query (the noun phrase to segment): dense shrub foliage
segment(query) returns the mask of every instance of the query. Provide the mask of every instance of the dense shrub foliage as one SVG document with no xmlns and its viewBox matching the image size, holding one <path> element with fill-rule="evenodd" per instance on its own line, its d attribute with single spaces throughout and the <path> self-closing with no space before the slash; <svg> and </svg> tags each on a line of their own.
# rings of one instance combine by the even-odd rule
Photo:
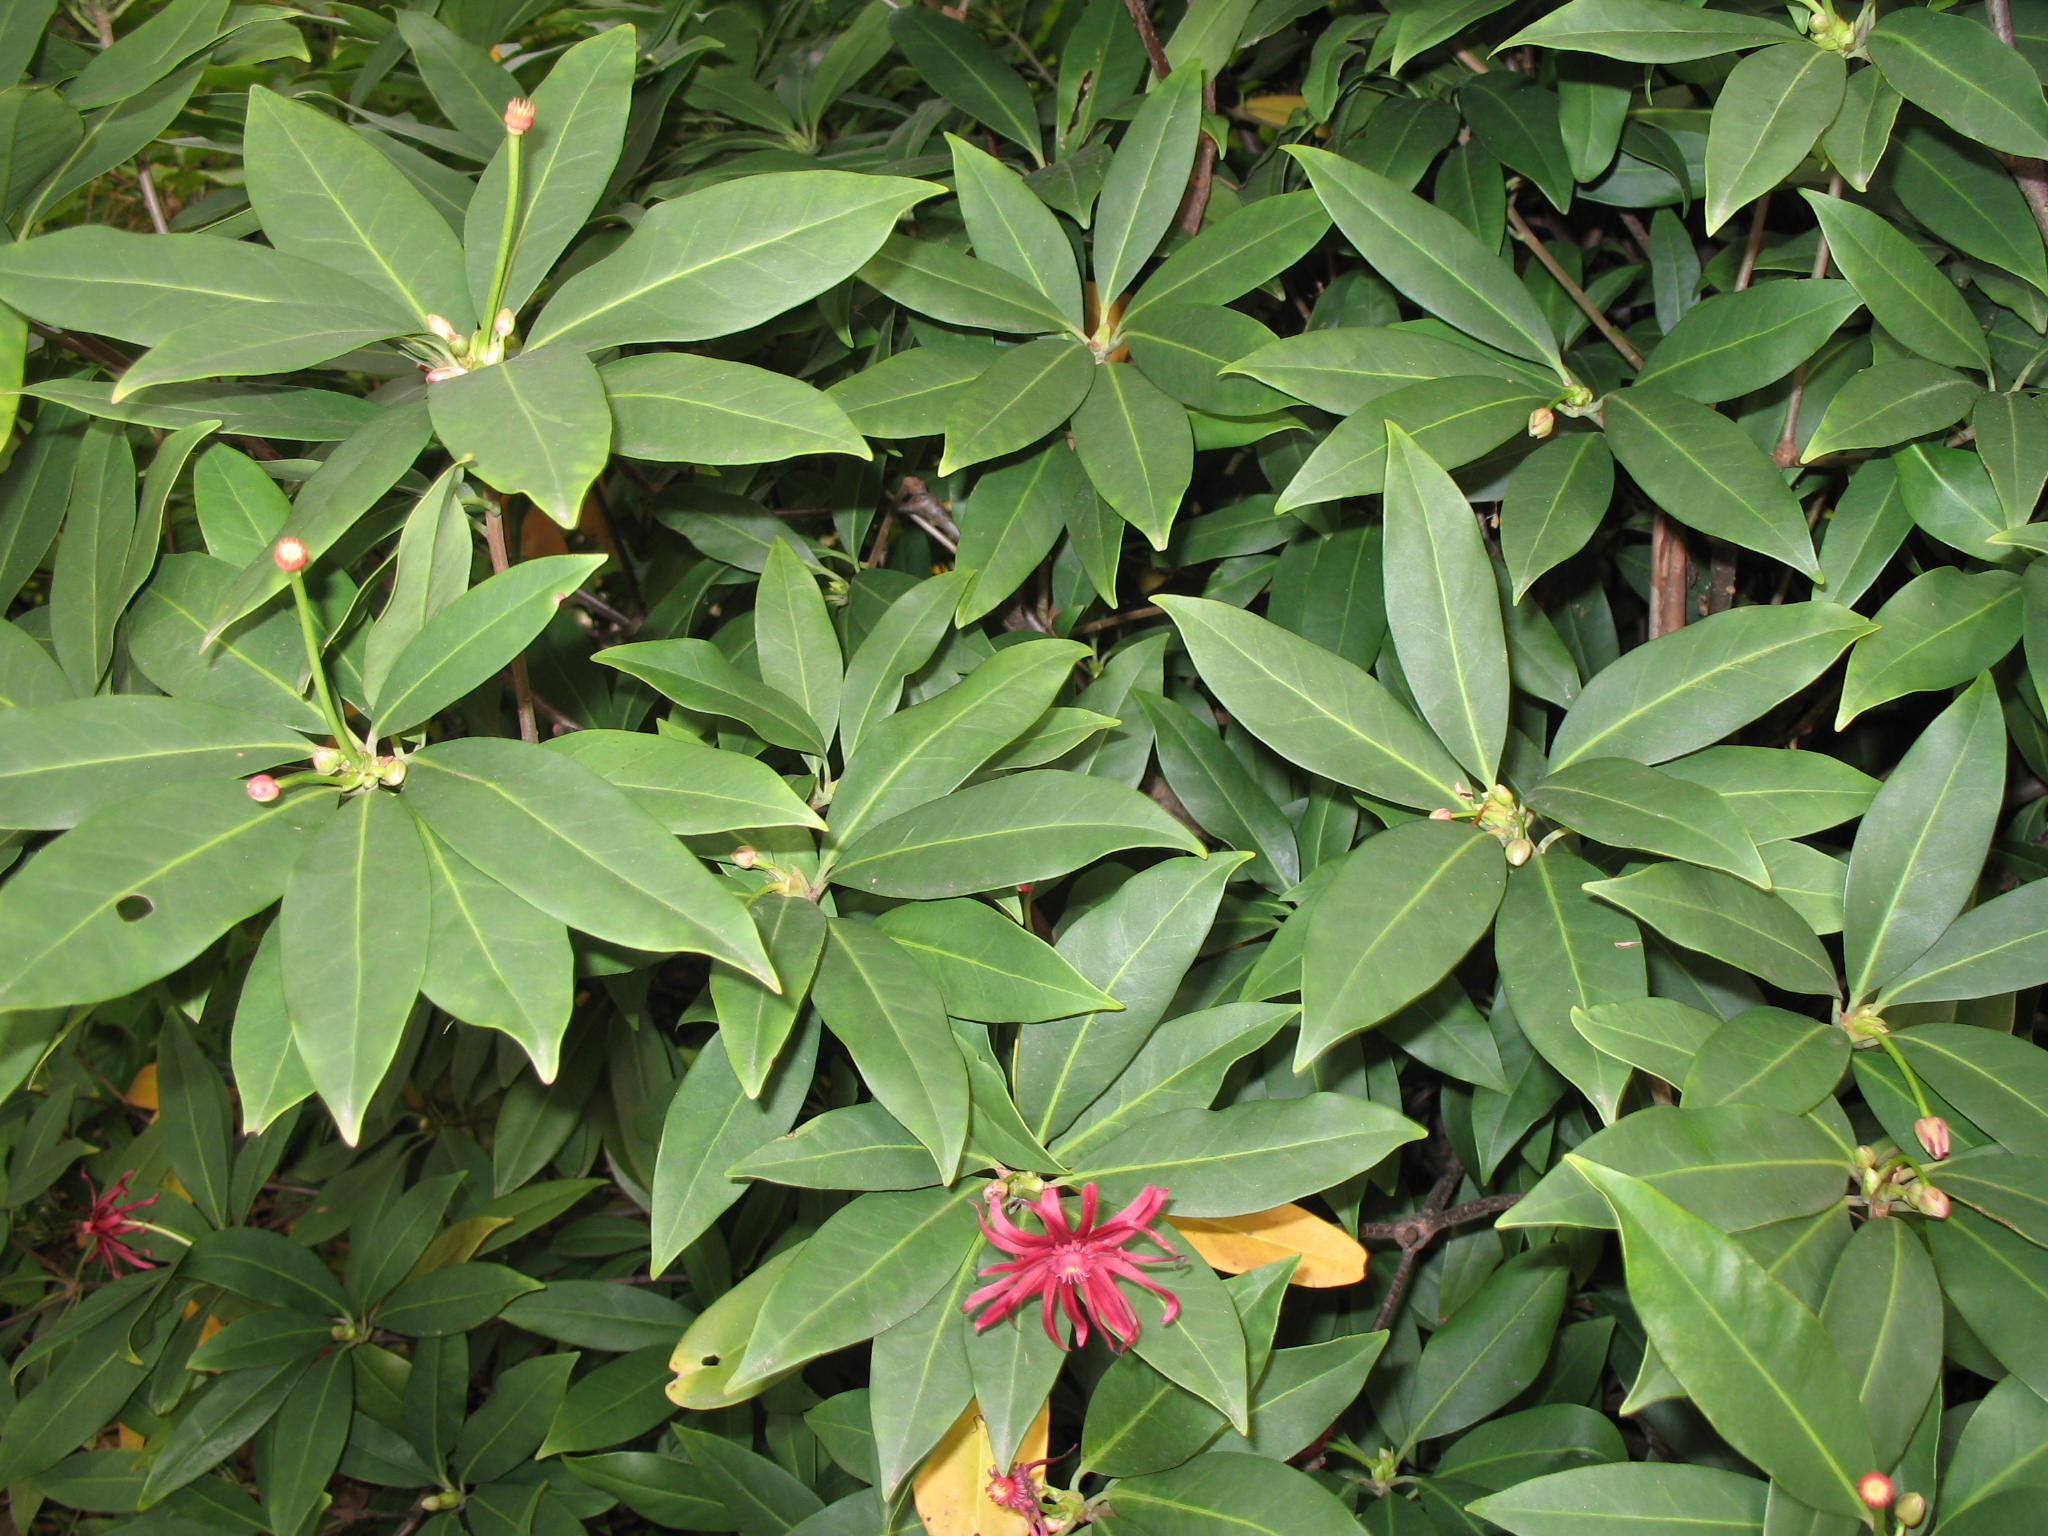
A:
<svg viewBox="0 0 2048 1536">
<path fill-rule="evenodd" d="M 535 1536 L 674 1530 L 784 1536 L 1513 1534 L 1517 1536 L 2024 1536 L 2048 1520 L 2048 1057 L 2031 1039 L 2047 967 L 2048 423 L 2033 382 L 2048 358 L 2048 2 L 1863 9 L 1666 0 L 993 0 L 656 3 L 16 0 L 0 8 L 0 598 L 1 1481 L 14 1531 Z"/>
</svg>

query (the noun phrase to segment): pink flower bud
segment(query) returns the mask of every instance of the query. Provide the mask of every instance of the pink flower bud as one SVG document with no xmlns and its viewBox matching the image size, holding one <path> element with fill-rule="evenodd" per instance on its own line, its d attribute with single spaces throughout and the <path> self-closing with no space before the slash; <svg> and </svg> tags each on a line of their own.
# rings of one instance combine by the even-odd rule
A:
<svg viewBox="0 0 2048 1536">
<path fill-rule="evenodd" d="M 1436 821 L 1449 821 L 1454 819 L 1454 812 L 1448 807 L 1439 807 L 1429 812 L 1429 819 Z"/>
<path fill-rule="evenodd" d="M 289 573 L 301 572 L 309 562 L 309 553 L 303 541 L 293 535 L 278 538 L 273 547 L 273 561 L 280 570 Z"/>
<path fill-rule="evenodd" d="M 1878 1471 L 1869 1471 L 1857 1480 L 1856 1489 L 1859 1498 L 1871 1509 L 1884 1509 L 1892 1503 L 1896 1491 L 1890 1478 Z"/>
<path fill-rule="evenodd" d="M 1913 1207 L 1932 1219 L 1946 1220 L 1951 1212 L 1950 1198 L 1941 1190 L 1925 1183 L 1915 1183 L 1906 1192 L 1906 1198 Z"/>
<path fill-rule="evenodd" d="M 459 376 L 468 371 L 462 367 L 452 365 L 426 370 L 424 377 L 425 382 L 431 385 Z"/>
<path fill-rule="evenodd" d="M 1925 1496 L 1916 1491 L 1899 1496 L 1893 1511 L 1900 1524 L 1910 1529 L 1919 1525 L 1926 1519 L 1928 1508 Z"/>
<path fill-rule="evenodd" d="M 385 755 L 377 758 L 375 766 L 379 783 L 387 787 L 396 788 L 403 784 L 407 775 L 407 764 L 403 758 L 395 755 Z"/>
<path fill-rule="evenodd" d="M 756 867 L 759 858 L 755 850 L 749 846 L 742 845 L 734 850 L 730 860 L 740 870 L 750 870 Z"/>
<path fill-rule="evenodd" d="M 316 773 L 326 776 L 338 774 L 346 764 L 346 758 L 340 750 L 333 747 L 324 746 L 315 748 L 311 756 L 312 767 Z"/>
<path fill-rule="evenodd" d="M 1937 1161 L 1946 1159 L 1950 1154 L 1952 1144 L 1950 1130 L 1944 1118 L 1937 1115 L 1931 1115 L 1915 1120 L 1915 1133 L 1929 1157 Z"/>
<path fill-rule="evenodd" d="M 438 314 L 428 313 L 425 318 L 428 329 L 435 336 L 444 342 L 452 344 L 459 344 L 462 338 L 452 323 Z"/>
<path fill-rule="evenodd" d="M 268 774 L 259 774 L 247 780 L 246 789 L 251 799 L 259 803 L 266 804 L 276 800 L 281 792 L 280 786 L 274 777 Z"/>
<path fill-rule="evenodd" d="M 507 105 L 504 112 L 504 124 L 507 134 L 514 137 L 521 136 L 531 128 L 535 117 L 535 104 L 531 99 L 516 96 Z"/>
<path fill-rule="evenodd" d="M 501 340 L 510 336 L 515 328 L 516 318 L 511 308 L 500 308 L 493 322 L 493 334 Z"/>
<path fill-rule="evenodd" d="M 1539 407 L 1530 412 L 1527 423 L 1527 435 L 1532 438 L 1543 439 L 1551 435 L 1555 425 L 1555 412 L 1547 407 Z"/>
</svg>

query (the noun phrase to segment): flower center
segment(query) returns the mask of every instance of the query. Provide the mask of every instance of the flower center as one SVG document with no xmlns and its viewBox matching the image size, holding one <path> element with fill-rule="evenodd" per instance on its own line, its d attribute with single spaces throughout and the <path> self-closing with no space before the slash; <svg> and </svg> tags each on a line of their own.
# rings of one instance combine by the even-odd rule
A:
<svg viewBox="0 0 2048 1536">
<path fill-rule="evenodd" d="M 1095 1259 L 1089 1244 L 1084 1241 L 1072 1241 L 1057 1245 L 1054 1255 L 1061 1280 L 1068 1283 L 1079 1283 L 1093 1273 L 1095 1268 Z"/>
</svg>

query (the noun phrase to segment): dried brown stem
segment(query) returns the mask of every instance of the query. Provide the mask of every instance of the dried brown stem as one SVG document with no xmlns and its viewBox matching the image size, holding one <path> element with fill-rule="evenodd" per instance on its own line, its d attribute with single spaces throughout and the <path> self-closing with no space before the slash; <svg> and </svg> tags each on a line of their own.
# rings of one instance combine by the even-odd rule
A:
<svg viewBox="0 0 2048 1536">
<path fill-rule="evenodd" d="M 1598 306 L 1592 302 L 1583 289 L 1562 267 L 1520 214 L 1511 197 L 1506 212 L 1511 230 L 1593 324 L 1602 336 L 1631 367 L 1640 369 L 1644 362 L 1643 356 L 1612 323 Z"/>
<path fill-rule="evenodd" d="M 923 530 L 950 553 L 958 549 L 960 533 L 945 506 L 934 497 L 923 480 L 914 476 L 903 476 L 898 496 L 898 509 L 905 518 Z"/>
<path fill-rule="evenodd" d="M 509 669 L 512 680 L 521 739 L 530 744 L 538 744 L 539 740 L 533 693 L 525 659 L 522 655 L 514 658 Z M 494 491 L 487 496 L 484 526 L 488 554 L 494 574 L 501 574 L 509 569 L 510 561 L 503 519 L 503 498 Z"/>
<path fill-rule="evenodd" d="M 1752 278 L 1759 255 L 1765 230 L 1771 194 L 1767 191 L 1753 203 L 1751 223 L 1742 259 L 1732 286 L 1734 292 L 1746 289 Z"/>
<path fill-rule="evenodd" d="M 1162 610 L 1152 605 L 1143 605 L 1132 609 L 1087 621 L 1074 627 L 1070 634 L 1075 638 L 1142 619 L 1162 616 Z"/>
<path fill-rule="evenodd" d="M 1170 74 L 1171 68 L 1157 33 L 1146 9 L 1144 0 L 1125 0 L 1125 6 L 1138 33 L 1156 77 L 1163 80 Z"/>
<path fill-rule="evenodd" d="M 1685 601 L 1690 579 L 1690 562 L 1684 539 L 1677 526 L 1662 509 L 1654 513 L 1651 559 L 1651 597 L 1648 638 L 1654 639 L 1683 627 L 1686 621 Z"/>
<path fill-rule="evenodd" d="M 2048 172 L 2041 159 L 2000 154 L 2000 158 L 2007 166 L 2015 182 L 2020 188 L 2044 240 L 2048 244 Z M 1986 0 L 1987 19 L 1992 29 L 2008 47 L 2017 47 L 2009 0 Z"/>
<path fill-rule="evenodd" d="M 1194 164 L 1177 218 L 1178 227 L 1188 235 L 1200 232 L 1212 188 L 1217 146 L 1206 131 L 1199 131 L 1197 139 Z M 1203 104 L 1205 113 L 1213 114 L 1216 109 L 1216 94 L 1214 82 L 1209 80 L 1203 86 Z"/>
</svg>

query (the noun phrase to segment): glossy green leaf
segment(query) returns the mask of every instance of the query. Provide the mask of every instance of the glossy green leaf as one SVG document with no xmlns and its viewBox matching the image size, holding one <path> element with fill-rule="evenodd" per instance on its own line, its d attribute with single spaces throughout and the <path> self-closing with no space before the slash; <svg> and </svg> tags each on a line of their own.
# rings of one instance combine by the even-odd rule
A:
<svg viewBox="0 0 2048 1536">
<path fill-rule="evenodd" d="M 957 395 L 944 417 L 946 445 L 939 472 L 943 474 L 1030 446 L 1067 420 L 1088 395 L 1097 375 L 1094 357 L 1082 342 L 1068 337 L 1046 337 L 1008 350 Z"/>
<path fill-rule="evenodd" d="M 869 1190 L 928 1188 L 939 1182 L 929 1150 L 878 1104 L 861 1104 L 827 1111 L 752 1152 L 726 1171 L 733 1178 L 750 1178 L 797 1187 Z"/>
<path fill-rule="evenodd" d="M 2021 632 L 2021 586 L 2018 578 L 2007 571 L 1965 572 L 1945 566 L 1928 572 L 1901 587 L 1873 616 L 1879 630 L 1859 641 L 1852 650 L 1836 721 L 1837 731 L 1867 709 L 1909 693 L 1950 688 L 1964 683 L 2002 659 L 2019 643 Z"/>
<path fill-rule="evenodd" d="M 436 430 L 453 451 L 471 457 L 476 475 L 501 491 L 526 493 L 561 527 L 575 527 L 586 491 L 605 467 L 613 426 L 601 377 L 577 348 L 559 346 L 526 351 L 500 364 L 475 370 L 430 386 L 429 399 Z"/>
<path fill-rule="evenodd" d="M 1624 909 L 1682 947 L 1697 949 L 1795 992 L 1833 994 L 1836 988 L 1833 966 L 1809 927 L 1780 899 L 1726 874 L 1675 862 L 1659 862 L 1623 878 L 1588 882 L 1587 891 Z"/>
<path fill-rule="evenodd" d="M 1530 1262 L 1504 1266 L 1431 1337 L 1414 1371 L 1410 1443 L 1460 1430 L 1494 1412 L 1533 1380 L 1548 1354 L 1565 1299 L 1568 1275 L 1558 1264 Z"/>
<path fill-rule="evenodd" d="M 1674 1536 L 1761 1536 L 1769 1483 L 1715 1466 L 1666 1462 L 1627 1462 L 1604 1466 L 1579 1468 L 1536 1478 L 1481 1499 L 1469 1508 L 1518 1536 L 1617 1536 L 1644 1531 L 1646 1523 Z"/>
<path fill-rule="evenodd" d="M 1116 1485 L 1121 1502 L 1117 1523 L 1136 1536 L 1348 1536 L 1358 1525 L 1343 1505 L 1320 1484 L 1282 1462 L 1263 1457 L 1212 1451 L 1171 1470 L 1121 1479 Z"/>
<path fill-rule="evenodd" d="M 1645 997 L 1572 1010 L 1572 1026 L 1597 1049 L 1676 1085 L 1683 1081 L 1696 1053 L 1719 1026 L 1715 1016 L 1671 999 Z"/>
<path fill-rule="evenodd" d="M 938 988 L 947 1013 L 954 1017 L 995 1022 L 1035 1022 L 1103 1009 L 1121 1009 L 1115 998 L 1089 982 L 1069 961 L 1026 929 L 982 902 L 961 899 L 909 904 L 885 913 L 875 925 L 910 953 Z"/>
<path fill-rule="evenodd" d="M 1202 104 L 1202 69 L 1184 62 L 1147 97 L 1113 155 L 1096 206 L 1092 228 L 1092 269 L 1097 290 L 1105 301 L 1126 291 L 1165 233 L 1181 201 L 1194 154 Z"/>
<path fill-rule="evenodd" d="M 1944 1299 L 1994 1359 L 2039 1395 L 2048 1379 L 2048 1252 L 1967 1207 L 1955 1206 L 1945 1220 L 1926 1223 L 1927 1243 L 1933 1254 Z"/>
<path fill-rule="evenodd" d="M 1847 71 L 1842 55 L 1799 42 L 1785 42 L 1749 54 L 1729 73 L 1713 111 L 1707 146 L 1706 229 L 1711 236 L 1740 208 L 1774 188 L 1795 170 L 1836 115 L 1842 101 Z"/>
<path fill-rule="evenodd" d="M 1953 367 L 1984 369 L 1989 361 L 1982 330 L 1952 283 L 1900 232 L 1867 208 L 1810 191 L 1801 192 L 1818 218 L 1836 264 L 1867 305 L 1873 318 L 1905 346 L 1934 362 Z"/>
<path fill-rule="evenodd" d="M 1174 248 L 1157 269 L 1132 296 L 1123 316 L 1126 323 L 1136 322 L 1154 305 L 1177 304 L 1221 305 L 1238 298 L 1305 255 L 1330 228 L 1330 218 L 1313 192 L 1301 191 L 1260 198 L 1225 219 L 1209 218 L 1196 236 Z"/>
<path fill-rule="evenodd" d="M 2005 744 L 1995 693 L 1988 676 L 1977 680 L 1921 734 L 1890 774 L 1860 825 L 1851 858 L 1844 908 L 1844 956 L 1851 1000 L 1862 999 L 1900 974 L 1937 940 L 1970 898 L 1997 813 L 2004 786 Z"/>
<path fill-rule="evenodd" d="M 1519 603 L 1540 576 L 1584 548 L 1602 523 L 1613 494 L 1613 459 L 1603 434 L 1569 433 L 1545 442 L 1519 464 L 1509 480 L 1498 520 L 1501 549 L 1514 583 L 1513 596 Z"/>
<path fill-rule="evenodd" d="M 1766 711 L 1816 678 L 1854 640 L 1871 630 L 1870 622 L 1840 606 L 1809 604 L 1731 609 L 1657 638 L 1593 676 L 1561 724 L 1550 753 L 1553 770 L 1587 757 L 1627 757 L 1652 765 L 1707 746 Z"/>
<path fill-rule="evenodd" d="M 1911 358 L 1894 360 L 1859 372 L 1836 392 L 1800 456 L 1807 463 L 1846 450 L 1886 447 L 1953 425 L 1983 393 L 1970 380 L 1937 365 Z"/>
<path fill-rule="evenodd" d="M 1769 887 L 1770 876 L 1753 840 L 1734 810 L 1712 789 L 1624 758 L 1584 758 L 1548 776 L 1528 797 L 1528 804 L 1551 820 L 1610 846 L 1639 849 L 1733 873 L 1757 886 Z"/>
<path fill-rule="evenodd" d="M 597 775 L 566 759 L 514 741 L 474 738 L 437 744 L 409 758 L 405 797 L 433 832 L 481 870 L 559 921 L 630 948 L 703 952 L 767 979 L 772 974 L 761 943 L 738 900 L 670 837 L 657 822 Z"/>
<path fill-rule="evenodd" d="M 637 642 L 600 651 L 595 660 L 646 681 L 687 710 L 735 719 L 768 742 L 822 758 L 826 747 L 816 721 L 788 694 L 741 671 L 711 642 L 694 638 Z"/>
<path fill-rule="evenodd" d="M 1727 1103 L 1757 1103 L 1792 1114 L 1806 1114 L 1829 1097 L 1842 1077 L 1850 1052 L 1847 1037 L 1832 1025 L 1768 1006 L 1747 1009 L 1726 1021 L 1695 1053 L 1685 1076 L 1679 1082 L 1688 1107 L 1701 1108 Z"/>
<path fill-rule="evenodd" d="M 1192 472 L 1193 445 L 1185 411 L 1134 367 L 1106 364 L 1099 368 L 1072 422 L 1075 449 L 1088 476 L 1104 500 L 1153 544 L 1163 551 Z"/>
<path fill-rule="evenodd" d="M 816 904 L 803 898 L 770 894 L 757 898 L 750 909 L 783 991 L 773 993 L 756 978 L 727 967 L 714 968 L 710 982 L 712 1000 L 719 1019 L 721 1037 L 733 1071 L 748 1096 L 757 1100 L 794 1026 L 824 948 L 827 922 Z"/>
<path fill-rule="evenodd" d="M 2048 108 L 2042 102 L 2038 79 L 2021 55 L 2003 43 L 1990 27 L 1977 21 L 1920 10 L 1886 16 L 1870 35 L 1869 52 L 1892 85 L 1909 100 L 1950 124 L 1963 135 L 2008 153 L 2038 157 L 2048 154 Z"/>
<path fill-rule="evenodd" d="M 1653 1343 L 1707 1418 L 1738 1449 L 1814 1508 L 1861 1516 L 1854 1480 L 1877 1463 L 1854 1385 L 1819 1321 L 1732 1240 L 1635 1179 L 1575 1158 L 1570 1160 L 1613 1206 L 1620 1226 L 1633 1301 Z"/>
<path fill-rule="evenodd" d="M 671 352 L 641 354 L 609 364 L 600 372 L 615 431 L 615 451 L 640 459 L 716 464 L 768 462 L 813 453 L 836 453 L 868 458 L 868 448 L 843 410 L 831 397 L 802 381 L 750 365 Z"/>
<path fill-rule="evenodd" d="M 1030 284 L 990 262 L 981 261 L 944 245 L 891 235 L 859 270 L 861 280 L 900 304 L 948 324 L 998 331 L 1069 334 L 1072 328 L 1058 307 Z"/>
<path fill-rule="evenodd" d="M 1934 1266 L 1923 1246 L 1904 1222 L 1872 1222 L 1860 1226 L 1835 1268 L 1820 1316 L 1857 1387 L 1870 1427 L 1879 1466 L 1891 1466 L 1903 1455 L 1941 1372 L 1941 1293 Z"/>
<path fill-rule="evenodd" d="M 1328 435 L 1281 492 L 1278 510 L 1287 511 L 1318 502 L 1383 492 L 1386 476 L 1388 422 L 1400 426 L 1440 465 L 1457 468 L 1485 454 L 1526 429 L 1530 411 L 1546 404 L 1550 391 L 1532 389 L 1527 381 L 1460 374 L 1404 386 L 1374 399 Z"/>
<path fill-rule="evenodd" d="M 671 833 L 693 835 L 749 828 L 793 826 L 821 829 L 823 822 L 770 767 L 754 758 L 677 738 L 634 732 L 587 729 L 552 738 L 544 747 L 573 758 L 625 791 Z"/>
<path fill-rule="evenodd" d="M 1933 1023 L 1900 1032 L 1897 1042 L 1911 1067 L 1938 1093 L 2012 1152 L 2033 1156 L 2048 1155 L 2048 1101 L 2040 1095 L 2048 1079 L 2048 1056 L 2028 1041 L 1969 1025 Z"/>
<path fill-rule="evenodd" d="M 1838 279 L 1798 279 L 1760 283 L 1743 290 L 1709 296 L 1693 306 L 1648 354 L 1636 382 L 1657 384 L 1704 403 L 1716 403 L 1764 387 L 1811 358 L 1863 302 L 1851 284 Z"/>
<path fill-rule="evenodd" d="M 1071 248 L 1053 213 L 1014 171 L 959 137 L 948 134 L 956 188 L 976 256 L 1026 281 L 1049 299 L 1078 331 L 1083 319 L 1080 277 Z"/>
<path fill-rule="evenodd" d="M 1405 325 L 1387 326 L 1330 326 L 1268 342 L 1233 364 L 1229 371 L 1248 374 L 1319 408 L 1341 415 L 1352 415 L 1377 398 L 1408 386 L 1451 376 L 1483 376 L 1541 387 L 1542 374 L 1486 346 Z"/>
<path fill-rule="evenodd" d="M 889 32 L 919 75 L 951 104 L 1027 150 L 1037 164 L 1045 164 L 1037 113 L 1028 88 L 1010 67 L 973 29 L 950 17 L 900 8 L 889 17 Z"/>
</svg>

